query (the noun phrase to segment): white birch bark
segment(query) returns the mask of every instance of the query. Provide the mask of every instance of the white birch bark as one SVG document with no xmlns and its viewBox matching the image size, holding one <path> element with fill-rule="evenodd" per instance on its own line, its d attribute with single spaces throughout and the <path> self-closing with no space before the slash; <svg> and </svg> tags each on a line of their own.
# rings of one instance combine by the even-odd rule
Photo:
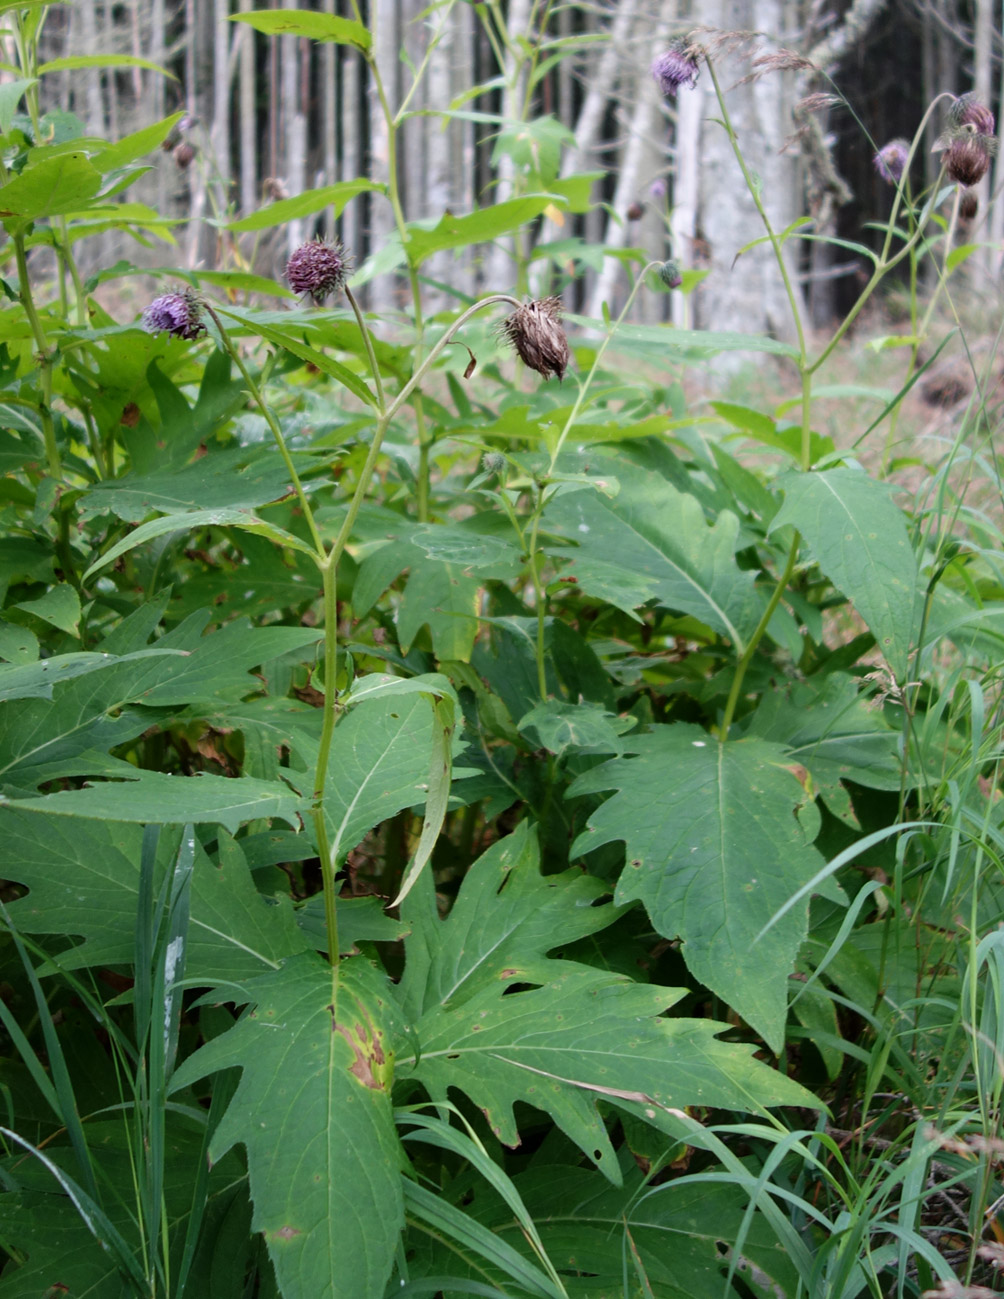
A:
<svg viewBox="0 0 1004 1299">
<path fill-rule="evenodd" d="M 507 23 L 509 42 L 504 72 L 505 82 L 502 107 L 502 115 L 507 122 L 518 120 L 521 115 L 526 83 L 526 62 L 519 52 L 518 42 L 527 36 L 531 10 L 531 0 L 510 0 Z M 485 260 L 487 281 L 495 291 L 509 291 L 513 286 L 515 278 L 514 260 L 515 244 L 512 235 L 496 240 Z M 500 158 L 496 173 L 496 182 L 492 202 L 501 203 L 514 196 L 515 168 L 511 158 L 505 155 Z"/>
<path fill-rule="evenodd" d="M 302 193 L 306 187 L 306 153 L 307 125 L 305 116 L 301 110 L 300 81 L 301 38 L 283 37 L 281 41 L 280 60 L 281 93 L 283 114 L 283 137 L 285 153 L 285 173 L 288 193 L 292 197 Z M 303 241 L 303 221 L 298 219 L 288 222 L 286 230 L 287 255 L 291 254 Z M 294 0 L 284 0 L 283 8 L 294 9 L 299 7 Z"/>
<path fill-rule="evenodd" d="M 602 53 L 589 75 L 587 91 L 574 126 L 576 145 L 564 157 L 560 175 L 566 177 L 576 172 L 589 169 L 591 151 L 595 148 L 619 74 L 629 60 L 631 67 L 631 77 L 637 78 L 639 70 L 629 52 L 629 42 L 638 12 L 638 0 L 620 0 L 613 12 L 608 41 L 603 44 Z"/>
<path fill-rule="evenodd" d="M 992 101 L 993 0 L 976 0 L 974 36 L 973 93 L 982 104 L 990 105 Z M 979 284 L 994 271 L 994 250 L 984 246 L 965 264 L 968 279 L 975 284 Z M 974 230 L 969 233 L 968 238 L 974 241 L 982 238 L 980 228 L 986 229 L 987 213 L 991 190 L 991 176 L 989 172 L 975 188 L 978 204 L 978 212 Z"/>
<path fill-rule="evenodd" d="M 789 339 L 795 330 L 781 275 L 769 245 L 762 244 L 737 257 L 740 248 L 766 233 L 725 129 L 712 119 L 721 115 L 710 76 L 702 74 L 696 93 L 702 95 L 703 120 L 699 150 L 699 230 L 708 246 L 711 273 L 694 294 L 695 324 L 705 329 L 765 332 Z M 749 72 L 748 51 L 716 58 L 716 71 L 721 85 L 726 88 L 726 104 L 747 168 L 759 178 L 762 202 L 775 231 L 781 231 L 796 216 L 795 169 L 792 156 L 778 154 L 790 130 L 788 74 L 776 72 L 745 85 L 733 85 Z M 785 44 L 783 0 L 716 0 L 714 25 L 726 31 L 745 30 L 778 33 L 779 44 Z M 790 278 L 800 299 L 795 277 L 791 243 L 785 253 Z"/>
<path fill-rule="evenodd" d="M 328 185 L 336 183 L 338 178 L 337 133 L 338 88 L 338 47 L 334 42 L 321 44 L 320 53 L 322 101 L 321 105 L 322 121 L 321 131 L 323 184 Z M 323 11 L 335 16 L 337 10 L 337 0 L 324 0 Z M 327 235 L 333 237 L 335 233 L 334 209 L 329 211 Z"/>
<path fill-rule="evenodd" d="M 231 0 L 214 0 L 213 93 L 213 117 L 209 135 L 213 157 L 212 161 L 217 183 L 217 204 L 221 213 L 226 210 L 231 172 L 230 125 L 230 74 L 228 54 L 232 26 L 229 21 Z"/>
<path fill-rule="evenodd" d="M 375 28 L 373 53 L 391 113 L 397 101 L 397 79 L 398 49 L 396 27 L 396 5 L 394 0 L 371 0 L 371 19 Z M 370 86 L 370 179 L 389 183 L 390 144 L 388 124 L 375 87 Z M 374 193 L 370 203 L 369 247 L 371 252 L 381 249 L 395 229 L 393 210 L 388 199 Z M 387 312 L 395 305 L 394 276 L 382 275 L 369 282 L 369 302 L 374 311 Z"/>
<path fill-rule="evenodd" d="M 256 35 L 253 29 L 245 24 L 240 24 L 239 107 L 240 189 L 242 211 L 246 216 L 257 208 L 259 196 L 255 77 L 255 45 Z M 245 13 L 252 11 L 252 0 L 240 0 L 240 12 Z"/>
<path fill-rule="evenodd" d="M 341 85 L 340 116 L 342 129 L 340 178 L 344 181 L 353 180 L 362 174 L 360 166 L 358 124 L 359 119 L 360 77 L 361 56 L 353 50 L 346 50 L 343 54 L 341 65 Z M 354 254 L 357 265 L 362 253 L 360 220 L 361 200 L 356 198 L 347 205 L 342 214 L 342 238 L 347 249 Z"/>
</svg>

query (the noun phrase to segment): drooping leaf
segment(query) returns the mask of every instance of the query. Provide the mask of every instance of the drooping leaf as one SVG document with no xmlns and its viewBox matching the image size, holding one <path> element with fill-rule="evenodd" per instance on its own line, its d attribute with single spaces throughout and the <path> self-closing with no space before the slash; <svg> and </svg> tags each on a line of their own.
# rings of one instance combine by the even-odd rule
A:
<svg viewBox="0 0 1004 1299">
<path fill-rule="evenodd" d="M 694 725 L 659 726 L 629 743 L 636 756 L 617 758 L 579 777 L 569 790 L 570 796 L 616 790 L 589 818 L 589 827 L 573 844 L 572 853 L 584 853 L 616 840 L 625 842 L 627 862 L 614 895 L 619 904 L 640 898 L 660 934 L 683 938 L 683 954 L 689 969 L 760 1032 L 776 1052 L 783 1044 L 788 980 L 808 924 L 808 899 L 762 933 L 775 914 L 825 864 L 794 815 L 808 797 L 796 778 L 785 748 L 757 739 L 721 742 Z"/>
<path fill-rule="evenodd" d="M 241 1067 L 241 1082 L 212 1142 L 209 1156 L 215 1161 L 238 1142 L 247 1150 L 254 1214 L 252 1227 L 264 1235 L 282 1293 L 290 1299 L 382 1299 L 404 1218 L 399 1146 L 390 1100 L 393 1065 L 389 1028 L 389 1000 L 384 979 L 359 957 L 333 968 L 312 953 L 289 960 L 282 969 L 248 984 L 245 994 L 255 1005 L 234 1028 L 197 1051 L 173 1074 L 172 1089 L 176 1091 L 219 1069 Z"/>
<path fill-rule="evenodd" d="M 625 748 L 619 736 L 635 724 L 635 718 L 619 719 L 598 705 L 549 700 L 532 709 L 519 720 L 518 725 L 521 732 L 531 731 L 541 745 L 560 757 L 566 752 L 619 753 Z"/>
<path fill-rule="evenodd" d="M 339 868 L 349 852 L 358 845 L 368 830 L 407 807 L 424 803 L 428 797 L 430 763 L 437 729 L 429 699 L 420 695 L 380 697 L 362 701 L 341 720 L 335 729 L 326 783 L 325 812 L 333 863 Z"/>
<path fill-rule="evenodd" d="M 898 678 L 905 675 L 907 658 L 913 640 L 918 569 L 903 513 L 890 499 L 890 489 L 861 471 L 842 466 L 818 472 L 789 474 L 782 480 L 786 499 L 771 524 L 772 531 L 790 524 L 802 534 L 822 572 L 847 596 L 865 621 Z"/>
<path fill-rule="evenodd" d="M 79 945 L 61 953 L 59 963 L 68 970 L 97 965 L 128 965 L 134 956 L 143 830 L 138 826 L 119 822 L 32 816 L 10 805 L 0 808 L 0 833 L 5 844 L 5 875 L 30 889 L 27 895 L 9 904 L 10 915 L 19 931 L 30 934 L 67 934 L 83 939 Z M 186 973 L 198 985 L 244 979 L 277 967 L 283 959 L 307 948 L 306 938 L 297 929 L 289 899 L 268 900 L 256 890 L 238 844 L 225 839 L 216 865 L 202 849 L 197 850 L 193 876 Z M 173 840 L 162 834 L 162 852 L 168 854 Z"/>
<path fill-rule="evenodd" d="M 634 474 L 621 476 L 621 490 L 613 499 L 591 490 L 559 495 L 545 507 L 544 526 L 576 543 L 573 549 L 548 548 L 549 554 L 568 561 L 561 571 L 576 576 L 580 588 L 629 612 L 649 600 L 695 617 L 732 641 L 740 653 L 759 619 L 764 604 L 754 587 L 754 573 L 739 569 L 734 559 L 739 540 L 739 520 L 725 510 L 709 528 L 698 500 L 659 478 Z"/>
<path fill-rule="evenodd" d="M 610 1179 L 619 1182 L 621 1173 L 596 1103 L 603 1098 L 657 1125 L 670 1121 L 669 1109 L 693 1104 L 755 1109 L 789 1100 L 813 1104 L 807 1093 L 752 1059 L 750 1050 L 714 1041 L 723 1026 L 707 1021 L 662 1018 L 663 1012 L 681 996 L 680 990 L 638 984 L 614 974 L 544 956 L 547 952 L 606 927 L 619 913 L 615 906 L 599 904 L 604 885 L 576 871 L 542 877 L 534 835 L 524 824 L 482 856 L 467 873 L 450 916 L 440 922 L 427 881 L 420 881 L 405 911 L 414 931 L 406 940 L 406 969 L 397 993 L 415 1034 L 401 1043 L 397 1070 L 405 1077 L 410 1069 L 434 1099 L 445 1098 L 450 1087 L 462 1090 L 484 1111 L 495 1134 L 507 1145 L 519 1143 L 513 1107 L 520 1100 L 545 1111 Z"/>
<path fill-rule="evenodd" d="M 402 651 L 407 653 L 423 626 L 428 626 L 435 654 L 439 660 L 469 661 L 478 627 L 479 595 L 483 581 L 462 565 L 431 558 L 419 546 L 411 546 L 409 562 L 410 572 L 397 617 L 398 635 Z"/>
</svg>

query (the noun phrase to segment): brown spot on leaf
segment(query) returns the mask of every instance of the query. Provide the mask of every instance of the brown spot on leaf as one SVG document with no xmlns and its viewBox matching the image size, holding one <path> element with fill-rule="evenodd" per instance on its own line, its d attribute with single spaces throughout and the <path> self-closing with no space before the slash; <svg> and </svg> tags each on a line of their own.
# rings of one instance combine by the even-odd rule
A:
<svg viewBox="0 0 1004 1299">
<path fill-rule="evenodd" d="M 301 1234 L 300 1230 L 291 1226 L 286 1225 L 271 1233 L 272 1239 L 285 1240 L 290 1240 Z"/>
</svg>

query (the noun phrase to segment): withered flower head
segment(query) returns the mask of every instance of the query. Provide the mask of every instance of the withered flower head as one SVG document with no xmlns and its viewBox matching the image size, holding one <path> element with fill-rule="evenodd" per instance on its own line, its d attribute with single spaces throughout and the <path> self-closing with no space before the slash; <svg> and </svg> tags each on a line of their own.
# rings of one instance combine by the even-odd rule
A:
<svg viewBox="0 0 1004 1299">
<path fill-rule="evenodd" d="M 195 155 L 195 151 L 192 145 L 185 141 L 183 141 L 177 145 L 173 151 L 173 156 L 176 166 L 181 170 L 187 170 L 193 160 Z"/>
<path fill-rule="evenodd" d="M 973 127 L 978 135 L 994 136 L 995 130 L 995 119 L 993 113 L 971 93 L 954 99 L 948 113 L 950 126 L 956 128 L 967 126 Z"/>
<path fill-rule="evenodd" d="M 298 294 L 309 294 L 317 305 L 329 295 L 340 290 L 345 283 L 349 269 L 349 259 L 344 249 L 337 241 L 330 243 L 316 239 L 302 245 L 294 251 L 287 264 L 285 274 L 290 287 Z"/>
<path fill-rule="evenodd" d="M 681 87 L 692 88 L 696 83 L 699 71 L 698 63 L 687 41 L 681 37 L 671 41 L 668 49 L 654 60 L 651 66 L 651 73 L 664 96 L 674 98 Z"/>
<path fill-rule="evenodd" d="M 659 275 L 662 283 L 671 289 L 679 288 L 682 284 L 682 273 L 679 263 L 674 259 L 668 259 L 659 267 Z"/>
<path fill-rule="evenodd" d="M 971 133 L 971 128 L 964 128 L 961 133 L 952 140 L 943 156 L 943 160 L 948 178 L 966 187 L 975 186 L 984 177 L 989 169 L 992 156 L 996 150 L 996 141 L 993 136 Z"/>
<path fill-rule="evenodd" d="M 974 219 L 977 214 L 979 205 L 977 195 L 970 190 L 965 190 L 961 193 L 959 209 L 959 218 L 963 221 L 970 221 Z"/>
<path fill-rule="evenodd" d="M 187 288 L 181 291 L 164 294 L 154 299 L 143 312 L 142 323 L 145 330 L 151 333 L 168 332 L 171 336 L 191 341 L 205 333 L 205 326 L 202 321 L 200 300 L 193 290 Z"/>
<path fill-rule="evenodd" d="M 499 325 L 500 336 L 516 351 L 523 363 L 547 379 L 552 373 L 562 380 L 570 360 L 570 352 L 566 336 L 561 325 L 561 303 L 555 296 L 522 304 Z"/>
<path fill-rule="evenodd" d="M 881 178 L 891 185 L 898 185 L 901 179 L 906 166 L 910 150 L 909 144 L 905 139 L 898 138 L 890 141 L 877 152 L 874 157 L 874 164 Z"/>
</svg>

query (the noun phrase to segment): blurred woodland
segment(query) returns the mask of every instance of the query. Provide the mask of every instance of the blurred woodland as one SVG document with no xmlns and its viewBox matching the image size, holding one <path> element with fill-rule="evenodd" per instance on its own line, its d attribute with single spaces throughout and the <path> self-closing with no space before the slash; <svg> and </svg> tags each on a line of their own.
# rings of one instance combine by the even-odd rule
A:
<svg viewBox="0 0 1004 1299">
<path fill-rule="evenodd" d="M 352 252 L 365 305 L 383 313 L 404 306 L 406 296 L 372 256 L 387 251 L 394 215 L 382 196 L 363 191 L 335 220 L 333 210 L 252 235 L 223 231 L 223 223 L 305 190 L 366 177 L 379 181 L 396 164 L 408 218 L 433 220 L 557 183 L 577 201 L 523 228 L 518 273 L 510 241 L 436 254 L 428 269 L 433 306 L 445 307 L 492 290 L 562 291 L 568 307 L 595 316 L 617 300 L 625 281 L 619 256 L 676 257 L 685 269 L 707 273 L 699 293 L 643 300 L 640 314 L 691 326 L 784 332 L 788 315 L 768 250 L 763 245 L 735 258 L 762 230 L 717 112 L 709 76 L 674 99 L 663 98 L 648 72 L 652 58 L 672 37 L 690 34 L 717 55 L 720 80 L 729 89 L 734 125 L 777 229 L 808 213 L 814 234 L 860 238 L 864 223 L 887 212 L 891 194 L 871 165 L 875 149 L 894 136 L 910 138 L 935 95 L 973 91 L 1001 117 L 1001 16 L 990 0 L 856 0 L 847 8 L 828 0 L 726 0 L 555 4 L 542 0 L 420 3 L 416 0 L 372 0 L 364 17 L 375 31 L 375 59 L 391 109 L 408 114 L 396 159 L 389 158 L 385 120 L 367 63 L 352 47 L 292 37 L 274 40 L 231 18 L 252 9 L 252 0 L 79 0 L 50 10 L 40 48 L 45 57 L 112 53 L 148 60 L 170 71 L 170 79 L 144 67 L 89 68 L 47 77 L 48 109 L 76 116 L 84 133 L 118 138 L 180 110 L 187 115 L 134 194 L 174 221 L 183 263 L 192 268 L 244 266 L 278 278 L 290 250 L 313 233 L 338 236 Z M 830 244 L 804 243 L 793 271 L 817 324 L 825 324 L 860 287 L 861 258 Z M 972 240 L 1001 241 L 1004 209 L 987 201 L 1000 184 L 1001 157 L 982 188 Z M 115 248 L 120 232 L 88 243 L 95 264 L 126 254 L 139 264 L 162 264 L 165 251 Z M 928 184 L 937 172 L 935 112 L 921 154 Z M 324 13 L 354 16 L 346 0 L 321 0 Z M 996 269 L 984 253 L 983 274 Z"/>
</svg>

